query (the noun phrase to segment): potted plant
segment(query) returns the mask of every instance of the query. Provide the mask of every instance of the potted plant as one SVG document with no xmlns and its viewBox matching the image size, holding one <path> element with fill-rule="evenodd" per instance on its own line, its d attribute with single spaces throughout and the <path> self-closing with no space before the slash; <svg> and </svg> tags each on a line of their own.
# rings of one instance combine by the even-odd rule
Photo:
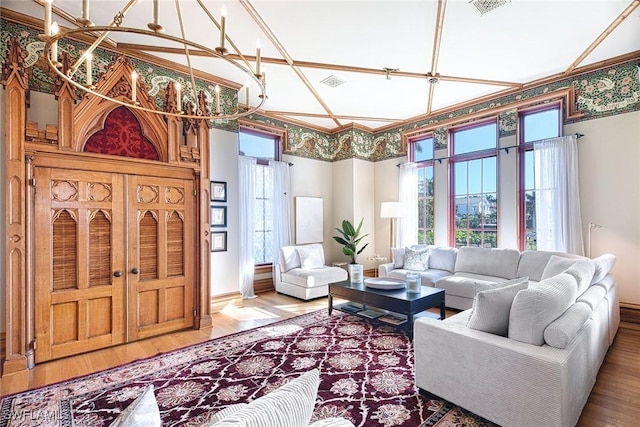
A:
<svg viewBox="0 0 640 427">
<path fill-rule="evenodd" d="M 343 254 L 351 258 L 351 262 L 349 268 L 350 277 L 352 283 L 362 283 L 363 279 L 363 267 L 361 264 L 357 264 L 357 256 L 363 252 L 368 245 L 368 242 L 358 249 L 358 246 L 364 237 L 368 236 L 368 234 L 360 236 L 360 233 L 364 218 L 362 218 L 357 228 L 354 227 L 349 220 L 342 220 L 342 228 L 335 228 L 341 235 L 333 237 L 335 241 L 343 246 L 342 250 Z"/>
</svg>

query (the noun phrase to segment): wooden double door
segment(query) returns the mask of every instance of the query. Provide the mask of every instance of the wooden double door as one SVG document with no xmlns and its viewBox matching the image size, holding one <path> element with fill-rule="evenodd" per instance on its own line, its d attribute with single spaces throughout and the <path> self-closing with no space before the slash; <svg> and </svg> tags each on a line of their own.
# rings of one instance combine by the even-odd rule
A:
<svg viewBox="0 0 640 427">
<path fill-rule="evenodd" d="M 111 346 L 194 326 L 195 229 L 194 180 L 164 177 L 43 167 L 36 167 L 34 171 L 35 182 L 34 215 L 35 257 L 34 262 L 36 363 Z"/>
</svg>

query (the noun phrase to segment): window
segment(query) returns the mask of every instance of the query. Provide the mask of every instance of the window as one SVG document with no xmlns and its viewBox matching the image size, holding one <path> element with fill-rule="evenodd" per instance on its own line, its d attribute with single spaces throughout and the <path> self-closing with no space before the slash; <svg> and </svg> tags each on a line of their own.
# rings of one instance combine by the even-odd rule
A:
<svg viewBox="0 0 640 427">
<path fill-rule="evenodd" d="M 256 265 L 272 263 L 272 223 L 272 213 L 273 173 L 267 162 L 279 159 L 279 145 L 280 139 L 278 135 L 264 133 L 251 129 L 240 127 L 239 136 L 239 155 L 254 157 L 258 158 L 254 180 L 255 199 L 254 220 L 254 256 Z"/>
<path fill-rule="evenodd" d="M 520 113 L 519 119 L 520 139 L 519 153 L 520 157 L 519 204 L 519 220 L 520 250 L 533 250 L 537 249 L 536 236 L 535 183 L 535 167 L 533 147 L 533 142 L 541 140 L 561 136 L 561 114 L 560 105 L 554 105 L 527 111 Z"/>
<path fill-rule="evenodd" d="M 420 137 L 409 141 L 410 153 L 409 151 L 410 160 L 417 163 L 418 181 L 418 244 L 434 244 L 434 167 L 433 163 L 434 159 L 434 140 L 432 135 Z"/>
<path fill-rule="evenodd" d="M 497 122 L 493 122 L 468 126 L 452 131 L 452 146 L 450 162 L 450 168 L 452 188 L 451 209 L 453 217 L 451 221 L 453 229 L 451 240 L 456 247 L 468 246 L 487 247 L 497 247 L 497 195 Z"/>
</svg>

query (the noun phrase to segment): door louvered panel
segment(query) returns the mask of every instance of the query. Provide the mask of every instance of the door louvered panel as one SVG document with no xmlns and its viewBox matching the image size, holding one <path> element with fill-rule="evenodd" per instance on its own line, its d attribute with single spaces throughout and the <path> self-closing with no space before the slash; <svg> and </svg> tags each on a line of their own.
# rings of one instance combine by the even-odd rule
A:
<svg viewBox="0 0 640 427">
<path fill-rule="evenodd" d="M 135 207 L 129 207 L 129 236 L 138 236 L 129 249 L 129 264 L 139 272 L 129 276 L 129 319 L 128 332 L 130 339 L 136 339 L 186 328 L 193 325 L 195 263 L 193 250 L 195 238 L 194 228 L 194 196 L 193 181 L 166 178 L 129 176 L 128 193 L 135 196 Z"/>
<path fill-rule="evenodd" d="M 36 363 L 118 344 L 125 341 L 125 276 L 115 277 L 112 265 L 124 266 L 125 240 L 124 216 L 125 207 L 122 175 L 114 174 L 36 167 L 35 172 L 36 184 L 35 201 L 37 212 L 35 223 L 35 266 L 36 334 L 37 346 L 35 355 Z"/>
</svg>

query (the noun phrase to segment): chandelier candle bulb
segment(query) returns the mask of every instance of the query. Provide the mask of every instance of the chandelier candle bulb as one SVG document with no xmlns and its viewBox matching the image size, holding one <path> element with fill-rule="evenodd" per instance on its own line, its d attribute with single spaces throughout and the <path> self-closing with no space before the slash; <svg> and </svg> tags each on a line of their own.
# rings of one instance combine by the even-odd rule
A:
<svg viewBox="0 0 640 427">
<path fill-rule="evenodd" d="M 51 49 L 51 58 L 52 62 L 57 63 L 58 61 L 58 45 L 57 40 L 52 44 Z M 51 26 L 51 33 L 54 35 L 58 33 L 59 29 L 57 22 L 53 22 Z"/>
<path fill-rule="evenodd" d="M 260 75 L 261 55 L 261 47 L 260 40 L 257 40 L 256 45 L 256 75 L 258 76 Z"/>
<path fill-rule="evenodd" d="M 136 71 L 133 71 L 131 76 L 132 78 L 132 96 L 131 94 L 132 101 L 134 104 L 137 100 L 137 81 L 138 75 Z"/>
<path fill-rule="evenodd" d="M 44 26 L 44 34 L 47 36 L 51 36 L 51 16 L 52 4 L 52 0 L 44 0 L 45 13 Z"/>
<path fill-rule="evenodd" d="M 214 92 L 215 94 L 215 114 L 220 114 L 220 89 L 219 85 L 216 85 L 215 88 Z"/>
<path fill-rule="evenodd" d="M 225 38 L 226 18 L 227 10 L 225 5 L 223 5 L 221 9 L 221 13 L 220 34 L 220 41 L 219 45 L 220 45 L 222 51 L 224 51 L 225 42 Z"/>
<path fill-rule="evenodd" d="M 89 20 L 89 0 L 83 0 L 82 3 L 82 18 L 85 20 Z"/>
<path fill-rule="evenodd" d="M 85 60 L 86 76 L 86 85 L 88 86 L 92 86 L 92 60 L 93 56 L 94 55 L 91 54 L 87 55 Z"/>
</svg>

